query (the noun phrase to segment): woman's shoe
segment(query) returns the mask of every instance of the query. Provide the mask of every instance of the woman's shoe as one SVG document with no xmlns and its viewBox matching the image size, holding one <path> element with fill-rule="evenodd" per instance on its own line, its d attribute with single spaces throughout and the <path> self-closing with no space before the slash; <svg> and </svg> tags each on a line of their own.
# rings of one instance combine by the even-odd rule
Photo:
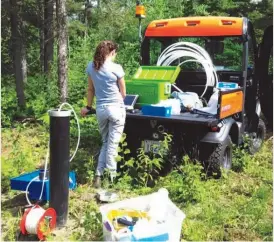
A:
<svg viewBox="0 0 274 242">
<path fill-rule="evenodd" d="M 101 176 L 95 176 L 94 183 L 93 181 L 93 186 L 96 188 L 101 188 Z"/>
</svg>

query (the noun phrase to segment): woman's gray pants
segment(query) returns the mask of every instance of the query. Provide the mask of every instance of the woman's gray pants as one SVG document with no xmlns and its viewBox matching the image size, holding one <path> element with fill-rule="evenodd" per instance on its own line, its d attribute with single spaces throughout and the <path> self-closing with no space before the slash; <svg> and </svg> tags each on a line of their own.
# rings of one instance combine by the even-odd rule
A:
<svg viewBox="0 0 274 242">
<path fill-rule="evenodd" d="M 96 175 L 102 176 L 106 167 L 111 173 L 111 177 L 115 176 L 117 168 L 117 164 L 116 160 L 118 147 L 120 141 L 123 133 L 125 122 L 126 113 L 125 111 L 125 107 L 121 105 L 101 105 L 96 108 L 96 113 L 98 121 L 99 126 L 99 130 L 102 137 L 102 145 L 98 161 L 98 165 L 96 171 Z"/>
</svg>

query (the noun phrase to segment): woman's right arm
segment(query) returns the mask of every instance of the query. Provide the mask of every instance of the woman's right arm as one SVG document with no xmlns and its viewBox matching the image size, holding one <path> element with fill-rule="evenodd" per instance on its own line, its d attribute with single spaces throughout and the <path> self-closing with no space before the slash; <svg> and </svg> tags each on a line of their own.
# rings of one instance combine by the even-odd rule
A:
<svg viewBox="0 0 274 242">
<path fill-rule="evenodd" d="M 124 77 L 120 78 L 118 80 L 119 89 L 121 94 L 123 98 L 123 100 L 126 96 L 126 87 Z"/>
</svg>

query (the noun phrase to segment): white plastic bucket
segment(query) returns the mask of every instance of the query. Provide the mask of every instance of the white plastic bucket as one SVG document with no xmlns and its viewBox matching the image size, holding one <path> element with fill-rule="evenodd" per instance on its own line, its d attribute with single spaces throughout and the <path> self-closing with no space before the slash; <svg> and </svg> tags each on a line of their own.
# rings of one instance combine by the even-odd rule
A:
<svg viewBox="0 0 274 242">
<path fill-rule="evenodd" d="M 112 221 L 108 221 L 107 215 L 111 210 L 122 209 L 132 210 L 147 211 L 149 207 L 155 193 L 149 195 L 136 197 L 113 203 L 101 206 L 100 211 L 102 215 L 104 241 L 139 241 L 132 239 L 132 234 L 129 233 L 127 237 L 126 235 L 122 236 L 118 235 L 112 224 Z M 175 242 L 180 241 L 181 232 L 183 220 L 185 219 L 185 214 L 168 198 L 166 206 L 166 220 L 164 224 L 156 225 L 159 228 L 154 228 L 152 229 L 154 232 L 152 236 L 159 236 L 163 234 L 168 233 L 168 240 L 165 241 Z M 160 232 L 157 234 L 155 234 L 155 229 Z M 149 239 L 149 241 L 153 241 L 153 239 Z M 146 230 L 146 235 L 148 234 Z M 161 211 L 158 212 L 161 213 Z"/>
</svg>

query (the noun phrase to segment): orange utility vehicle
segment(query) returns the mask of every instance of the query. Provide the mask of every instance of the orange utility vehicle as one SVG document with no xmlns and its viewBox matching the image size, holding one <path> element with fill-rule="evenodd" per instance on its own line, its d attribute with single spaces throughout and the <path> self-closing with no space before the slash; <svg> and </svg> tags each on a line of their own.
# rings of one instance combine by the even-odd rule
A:
<svg viewBox="0 0 274 242">
<path fill-rule="evenodd" d="M 171 163 L 180 162 L 183 155 L 188 154 L 190 158 L 199 160 L 212 171 L 220 174 L 221 168 L 230 169 L 232 165 L 232 144 L 241 145 L 244 141 L 245 136 L 249 136 L 249 150 L 252 154 L 259 150 L 263 142 L 266 130 L 264 122 L 260 118 L 260 105 L 258 95 L 258 80 L 256 67 L 258 63 L 258 51 L 252 23 L 246 17 L 214 17 L 187 17 L 152 21 L 146 28 L 141 47 L 141 66 L 148 66 L 155 65 L 160 53 L 171 44 L 181 41 L 193 42 L 205 48 L 210 55 L 216 69 L 219 81 L 236 83 L 239 87 L 230 91 L 219 91 L 217 116 L 204 115 L 188 112 L 183 112 L 179 115 L 171 115 L 171 117 L 160 117 L 143 115 L 141 112 L 127 113 L 127 117 L 125 131 L 129 148 L 133 152 L 143 145 L 145 152 L 157 152 L 156 146 L 163 138 L 165 132 L 174 135 L 171 147 Z M 198 65 L 187 63 L 181 66 L 181 70 L 176 80 L 176 86 L 183 91 L 196 92 L 200 97 L 206 84 L 206 71 Z M 203 102 L 208 102 L 213 92 L 213 87 L 208 87 Z"/>
</svg>

